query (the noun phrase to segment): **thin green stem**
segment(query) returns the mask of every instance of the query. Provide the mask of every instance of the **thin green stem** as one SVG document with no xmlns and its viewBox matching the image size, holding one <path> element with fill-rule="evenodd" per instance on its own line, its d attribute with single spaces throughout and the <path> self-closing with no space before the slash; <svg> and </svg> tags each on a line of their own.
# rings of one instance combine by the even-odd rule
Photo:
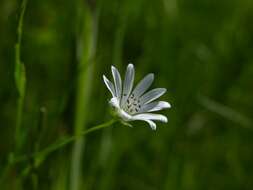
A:
<svg viewBox="0 0 253 190">
<path fill-rule="evenodd" d="M 77 42 L 77 52 L 78 70 L 82 70 L 82 72 L 78 72 L 78 77 L 76 83 L 76 102 L 75 106 L 74 123 L 74 130 L 77 135 L 83 131 L 87 126 L 88 117 L 89 109 L 89 103 L 93 86 L 92 81 L 94 72 L 95 60 L 94 58 L 96 54 L 97 36 L 98 19 L 97 12 L 97 8 L 92 10 L 87 1 L 77 0 L 77 20 L 77 34 L 76 38 Z M 82 176 L 82 161 L 84 154 L 83 154 L 85 146 L 85 138 L 80 138 L 73 146 L 71 157 L 70 174 L 70 183 L 69 190 L 76 190 L 80 189 L 81 182 Z M 84 72 L 83 68 L 87 68 Z"/>
<path fill-rule="evenodd" d="M 19 20 L 18 25 L 18 31 L 17 29 L 18 35 L 18 43 L 21 44 L 22 36 L 23 32 L 22 27 L 23 29 L 23 20 L 26 9 L 27 4 L 27 0 L 23 0 L 21 3 L 21 8 Z"/>
<path fill-rule="evenodd" d="M 49 154 L 54 152 L 75 141 L 86 135 L 87 135 L 95 131 L 108 127 L 112 126 L 116 121 L 117 120 L 113 119 L 107 122 L 93 127 L 80 133 L 77 135 L 72 136 L 56 142 L 50 146 L 40 151 L 38 151 L 30 155 L 25 155 L 19 156 L 15 158 L 11 158 L 6 166 L 1 173 L 0 180 L 0 186 L 2 185 L 4 180 L 9 173 L 13 165 L 23 162 L 33 159 L 35 159 L 35 164 L 37 168 L 45 159 Z M 27 175 L 32 168 L 31 165 L 28 165 L 24 170 L 22 174 L 23 175 Z"/>
<path fill-rule="evenodd" d="M 27 0 L 23 0 L 21 3 L 19 21 L 18 19 L 17 36 L 17 41 L 15 45 L 15 71 L 14 71 L 16 87 L 18 92 L 17 107 L 16 123 L 15 136 L 16 149 L 20 149 L 20 130 L 22 122 L 22 117 L 24 101 L 25 92 L 26 84 L 26 80 L 25 67 L 21 60 L 21 45 L 23 30 L 23 20 L 27 4 Z"/>
<path fill-rule="evenodd" d="M 17 102 L 17 108 L 15 128 L 14 138 L 15 144 L 15 153 L 16 151 L 17 153 L 21 146 L 21 139 L 22 135 L 20 135 L 22 121 L 22 117 L 24 102 L 25 90 L 26 86 L 26 82 L 25 67 L 21 60 L 21 46 L 23 30 L 23 22 L 24 16 L 26 9 L 27 4 L 27 0 L 22 0 L 20 10 L 17 29 L 17 40 L 16 42 L 14 52 L 15 50 L 15 61 L 14 76 L 16 88 L 18 93 Z M 6 164 L 8 165 L 4 168 L 1 176 L 0 185 L 2 185 L 3 179 L 4 181 L 6 175 L 11 167 L 10 164 Z M 14 154 L 10 152 L 9 158 L 13 159 Z"/>
<path fill-rule="evenodd" d="M 51 145 L 43 150 L 37 152 L 29 156 L 25 155 L 24 156 L 20 156 L 13 160 L 12 164 L 14 164 L 25 161 L 29 159 L 35 158 L 38 157 L 43 157 L 44 160 L 45 158 L 45 157 L 51 153 L 56 151 L 69 144 L 74 141 L 79 139 L 84 136 L 93 132 L 110 126 L 116 122 L 116 120 L 113 120 L 109 121 L 100 125 L 90 128 L 89 129 L 82 132 L 77 135 L 72 136 L 64 139 L 65 140 L 60 140 L 57 142 Z"/>
</svg>

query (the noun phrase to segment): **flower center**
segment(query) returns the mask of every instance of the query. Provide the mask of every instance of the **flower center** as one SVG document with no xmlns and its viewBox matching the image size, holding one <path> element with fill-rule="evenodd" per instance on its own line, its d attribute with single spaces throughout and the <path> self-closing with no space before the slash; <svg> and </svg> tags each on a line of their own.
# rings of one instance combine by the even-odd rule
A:
<svg viewBox="0 0 253 190">
<path fill-rule="evenodd" d="M 139 111 L 141 107 L 139 98 L 135 97 L 134 93 L 133 95 L 132 93 L 128 98 L 125 105 L 123 109 L 128 113 L 132 115 L 138 113 L 138 111 Z"/>
</svg>

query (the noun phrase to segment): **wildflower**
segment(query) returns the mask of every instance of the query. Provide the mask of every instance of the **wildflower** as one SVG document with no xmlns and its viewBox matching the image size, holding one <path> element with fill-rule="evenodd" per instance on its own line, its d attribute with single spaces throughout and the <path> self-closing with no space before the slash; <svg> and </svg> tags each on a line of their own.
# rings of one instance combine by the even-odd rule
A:
<svg viewBox="0 0 253 190">
<path fill-rule="evenodd" d="M 121 76 L 118 70 L 113 66 L 111 68 L 114 81 L 114 85 L 111 81 L 110 82 L 104 74 L 103 79 L 108 89 L 111 93 L 112 97 L 108 103 L 113 107 L 115 111 L 117 116 L 119 117 L 125 122 L 140 120 L 147 122 L 154 131 L 156 128 L 156 124 L 153 122 L 156 121 L 167 122 L 167 117 L 163 115 L 159 114 L 149 113 L 172 107 L 169 103 L 164 101 L 154 101 L 164 94 L 167 90 L 164 88 L 156 88 L 146 92 L 151 85 L 154 79 L 154 74 L 149 74 L 142 79 L 133 90 L 134 77 L 135 73 L 134 66 L 133 64 L 128 64 L 125 76 L 124 83 L 122 84 Z"/>
</svg>

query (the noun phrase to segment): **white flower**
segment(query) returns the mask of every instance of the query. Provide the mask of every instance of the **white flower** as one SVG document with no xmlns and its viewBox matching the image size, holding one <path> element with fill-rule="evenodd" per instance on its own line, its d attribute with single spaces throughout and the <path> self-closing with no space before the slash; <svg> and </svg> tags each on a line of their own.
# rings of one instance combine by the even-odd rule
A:
<svg viewBox="0 0 253 190">
<path fill-rule="evenodd" d="M 164 109 L 172 107 L 168 102 L 162 101 L 154 101 L 164 94 L 167 90 L 164 88 L 156 88 L 147 92 L 146 92 L 151 85 L 154 79 L 154 74 L 149 74 L 142 79 L 132 91 L 134 80 L 135 71 L 133 64 L 129 64 L 126 71 L 124 83 L 122 84 L 121 76 L 118 70 L 113 66 L 111 68 L 114 81 L 114 85 L 111 81 L 109 81 L 104 74 L 103 79 L 108 89 L 111 93 L 112 97 L 109 103 L 115 110 L 117 115 L 124 121 L 127 122 L 131 121 L 138 120 L 146 121 L 154 131 L 156 129 L 156 125 L 153 121 L 167 122 L 167 117 L 163 115 L 150 113 L 151 112 L 158 111 Z"/>
</svg>

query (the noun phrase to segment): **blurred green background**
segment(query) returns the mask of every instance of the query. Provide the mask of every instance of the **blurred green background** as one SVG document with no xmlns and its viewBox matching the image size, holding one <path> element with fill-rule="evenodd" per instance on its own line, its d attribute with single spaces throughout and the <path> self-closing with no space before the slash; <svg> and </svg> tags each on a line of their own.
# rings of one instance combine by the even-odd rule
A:
<svg viewBox="0 0 253 190">
<path fill-rule="evenodd" d="M 253 0 L 120 0 L 75 0 L 71 1 L 55 0 L 28 0 L 22 27 L 23 33 L 21 45 L 21 59 L 25 66 L 26 86 L 23 106 L 18 103 L 19 95 L 15 81 L 15 45 L 18 40 L 17 29 L 21 10 L 21 1 L 11 0 L 1 0 L 0 7 L 0 189 L 17 190 L 25 189 L 58 190 L 136 190 L 201 190 L 205 189 L 216 190 L 250 190 L 253 186 L 253 47 Z M 30 155 L 47 147 L 59 139 L 63 139 L 111 119 L 108 103 L 110 95 L 102 80 L 102 73 L 111 78 L 110 66 L 115 65 L 123 75 L 128 62 L 133 62 L 136 68 L 136 82 L 150 72 L 155 74 L 154 87 L 167 87 L 167 92 L 163 99 L 172 103 L 172 109 L 163 111 L 170 121 L 166 124 L 158 123 L 157 131 L 152 131 L 145 122 L 133 122 L 134 128 L 130 128 L 117 123 L 110 127 L 93 133 L 42 158 L 32 158 L 12 165 L 17 155 Z M 15 132 L 17 125 L 17 110 L 19 106 L 22 112 L 20 130 L 17 136 L 20 140 L 18 148 L 15 139 Z"/>
</svg>

